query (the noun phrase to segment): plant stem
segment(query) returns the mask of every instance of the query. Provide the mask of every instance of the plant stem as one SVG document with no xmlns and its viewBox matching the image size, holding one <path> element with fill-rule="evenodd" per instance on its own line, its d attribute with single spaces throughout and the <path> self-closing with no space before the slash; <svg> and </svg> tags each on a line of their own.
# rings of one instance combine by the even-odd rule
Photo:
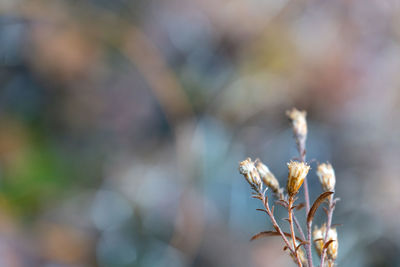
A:
<svg viewBox="0 0 400 267">
<path fill-rule="evenodd" d="M 295 138 L 297 146 L 298 151 L 300 156 L 300 160 L 301 162 L 305 162 L 306 158 L 306 148 L 305 150 L 306 137 L 297 135 L 295 135 Z M 312 255 L 311 246 L 312 241 L 311 232 L 311 222 L 309 225 L 307 222 L 307 238 L 308 244 L 305 245 L 307 257 L 308 265 L 308 267 L 313 267 Z M 306 211 L 306 217 L 310 209 L 309 191 L 308 188 L 308 181 L 307 177 L 306 177 L 303 182 Z"/>
<path fill-rule="evenodd" d="M 293 208 L 292 210 L 294 200 L 293 197 L 289 197 L 288 204 L 288 211 L 290 227 L 290 231 L 292 236 L 293 247 L 294 253 L 294 257 L 296 258 L 297 264 L 301 267 L 302 265 L 302 264 L 298 256 L 296 249 L 296 242 L 294 226 L 293 221 Z"/>
<path fill-rule="evenodd" d="M 326 230 L 324 236 L 324 240 L 323 244 L 325 245 L 325 244 L 328 240 L 327 241 L 328 235 L 328 233 L 331 227 L 332 217 L 333 212 L 335 207 L 333 199 L 334 198 L 334 194 L 332 194 L 329 198 L 329 206 L 327 216 L 327 221 Z M 323 267 L 327 248 L 326 248 L 322 250 L 321 256 L 321 260 L 320 267 Z"/>
<path fill-rule="evenodd" d="M 302 229 L 294 213 L 293 214 L 293 218 L 295 225 L 298 230 L 298 231 L 300 234 L 300 235 L 303 240 L 306 240 L 306 238 Z"/>
<path fill-rule="evenodd" d="M 292 250 L 291 246 L 288 240 L 281 229 L 276 221 L 272 212 L 268 204 L 268 200 L 263 193 L 259 193 L 260 196 L 267 213 L 269 216 L 274 228 L 281 236 L 289 250 L 293 253 L 294 253 L 294 250 Z"/>
</svg>

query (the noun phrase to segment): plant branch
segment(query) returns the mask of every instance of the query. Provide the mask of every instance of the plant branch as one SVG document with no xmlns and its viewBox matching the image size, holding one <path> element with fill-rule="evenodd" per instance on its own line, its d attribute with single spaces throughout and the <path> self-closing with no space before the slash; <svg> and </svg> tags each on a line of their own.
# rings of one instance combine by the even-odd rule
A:
<svg viewBox="0 0 400 267">
<path fill-rule="evenodd" d="M 306 158 L 306 148 L 305 150 L 306 137 L 304 136 L 299 135 L 295 135 L 295 138 L 297 146 L 298 151 L 300 156 L 300 160 L 301 162 L 305 162 Z M 312 242 L 311 231 L 311 224 L 307 223 L 307 238 L 308 244 L 305 245 L 307 257 L 308 265 L 309 267 L 313 267 L 312 255 L 311 246 Z M 304 194 L 306 210 L 306 217 L 310 209 L 310 202 L 308 186 L 308 181 L 307 177 L 306 177 L 303 184 L 304 190 Z"/>
<path fill-rule="evenodd" d="M 299 258 L 296 248 L 296 242 L 294 226 L 293 221 L 293 205 L 294 201 L 293 197 L 290 196 L 288 202 L 288 211 L 290 227 L 290 231 L 292 236 L 293 247 L 294 251 L 293 257 L 294 256 L 296 260 L 298 265 L 301 267 L 302 265 L 302 264 Z"/>
<path fill-rule="evenodd" d="M 260 197 L 261 202 L 262 201 L 266 211 L 275 229 L 281 236 L 286 245 L 291 252 L 291 253 L 295 253 L 295 249 L 292 249 L 291 245 L 290 244 L 283 231 L 282 231 L 275 218 L 272 211 L 271 210 L 268 203 L 268 199 L 265 195 L 264 193 L 258 192 Z"/>
<path fill-rule="evenodd" d="M 334 194 L 331 194 L 328 200 L 329 205 L 328 209 L 327 218 L 326 230 L 324 234 L 324 240 L 323 242 L 324 246 L 321 255 L 321 260 L 320 267 L 323 267 L 324 265 L 325 258 L 327 247 L 325 247 L 326 241 L 327 243 L 328 233 L 331 227 L 332 217 L 335 206 L 334 199 Z"/>
</svg>

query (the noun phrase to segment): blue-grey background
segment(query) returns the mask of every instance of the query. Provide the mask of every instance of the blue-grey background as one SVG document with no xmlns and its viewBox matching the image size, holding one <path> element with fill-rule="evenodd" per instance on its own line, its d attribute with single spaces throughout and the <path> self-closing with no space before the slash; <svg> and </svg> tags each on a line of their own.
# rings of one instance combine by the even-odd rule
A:
<svg viewBox="0 0 400 267">
<path fill-rule="evenodd" d="M 249 243 L 252 234 L 272 228 L 265 215 L 255 210 L 261 204 L 250 198 L 249 186 L 237 172 L 238 162 L 249 156 L 261 158 L 285 186 L 287 173 L 286 162 L 298 155 L 285 111 L 294 106 L 308 111 L 309 133 L 306 156 L 313 166 L 309 178 L 312 200 L 322 191 L 315 174 L 316 162 L 332 162 L 337 174 L 337 196 L 341 198 L 332 223 L 339 224 L 339 266 L 400 266 L 399 196 L 400 180 L 400 123 L 400 2 L 396 0 L 363 1 L 289 0 L 158 0 L 81 0 L 3 0 L 0 4 L 0 266 L 155 266 L 294 266 L 277 237 Z M 321 224 L 325 215 L 319 210 L 315 224 Z M 277 216 L 285 218 L 284 210 L 277 208 Z"/>
</svg>

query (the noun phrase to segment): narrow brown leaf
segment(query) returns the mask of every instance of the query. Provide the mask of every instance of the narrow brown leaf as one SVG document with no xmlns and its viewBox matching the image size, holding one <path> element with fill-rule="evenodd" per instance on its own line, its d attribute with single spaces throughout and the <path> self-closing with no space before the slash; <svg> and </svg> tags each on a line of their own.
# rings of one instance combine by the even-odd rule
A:
<svg viewBox="0 0 400 267">
<path fill-rule="evenodd" d="M 300 210 L 305 207 L 305 203 L 301 203 L 295 206 L 296 208 L 296 210 Z"/>
<path fill-rule="evenodd" d="M 308 241 L 304 241 L 302 242 L 296 247 L 295 251 L 296 251 L 303 245 L 309 244 L 309 242 Z"/>
<path fill-rule="evenodd" d="M 283 200 L 279 200 L 274 202 L 286 208 L 288 205 L 289 204 L 285 201 Z"/>
<path fill-rule="evenodd" d="M 330 240 L 326 243 L 325 244 L 323 248 L 323 249 L 327 249 L 328 247 L 331 243 L 337 241 L 335 240 Z"/>
<path fill-rule="evenodd" d="M 264 209 L 256 209 L 257 211 L 261 211 L 266 213 L 268 212 Z"/>
<path fill-rule="evenodd" d="M 328 197 L 332 194 L 334 193 L 332 192 L 324 192 L 317 198 L 310 209 L 310 210 L 307 216 L 307 222 L 309 225 L 312 221 L 314 217 L 316 211 L 322 202 Z"/>
<path fill-rule="evenodd" d="M 251 241 L 264 237 L 273 236 L 280 236 L 279 232 L 273 231 L 265 231 L 263 232 L 257 233 L 257 234 L 253 236 L 250 240 Z M 283 232 L 283 234 L 287 237 L 291 238 L 291 234 L 286 232 Z M 302 243 L 303 242 L 305 241 L 298 237 L 294 237 L 297 238 L 295 239 Z"/>
</svg>

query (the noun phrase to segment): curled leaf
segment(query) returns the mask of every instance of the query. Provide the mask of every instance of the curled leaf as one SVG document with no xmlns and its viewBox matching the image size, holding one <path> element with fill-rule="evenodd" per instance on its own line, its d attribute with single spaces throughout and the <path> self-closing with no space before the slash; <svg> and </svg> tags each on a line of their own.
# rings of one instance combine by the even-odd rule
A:
<svg viewBox="0 0 400 267">
<path fill-rule="evenodd" d="M 330 241 L 326 242 L 323 248 L 323 249 L 327 249 L 328 247 L 331 243 L 337 241 L 335 240 L 328 240 Z"/>
<path fill-rule="evenodd" d="M 303 246 L 307 244 L 309 244 L 309 242 L 308 241 L 304 241 L 302 242 L 296 247 L 295 251 L 297 251 L 303 244 Z"/>
<path fill-rule="evenodd" d="M 324 200 L 332 194 L 334 193 L 332 192 L 324 192 L 317 198 L 310 209 L 307 216 L 307 222 L 309 225 L 312 221 L 314 217 L 316 211 L 320 205 Z"/>
</svg>

